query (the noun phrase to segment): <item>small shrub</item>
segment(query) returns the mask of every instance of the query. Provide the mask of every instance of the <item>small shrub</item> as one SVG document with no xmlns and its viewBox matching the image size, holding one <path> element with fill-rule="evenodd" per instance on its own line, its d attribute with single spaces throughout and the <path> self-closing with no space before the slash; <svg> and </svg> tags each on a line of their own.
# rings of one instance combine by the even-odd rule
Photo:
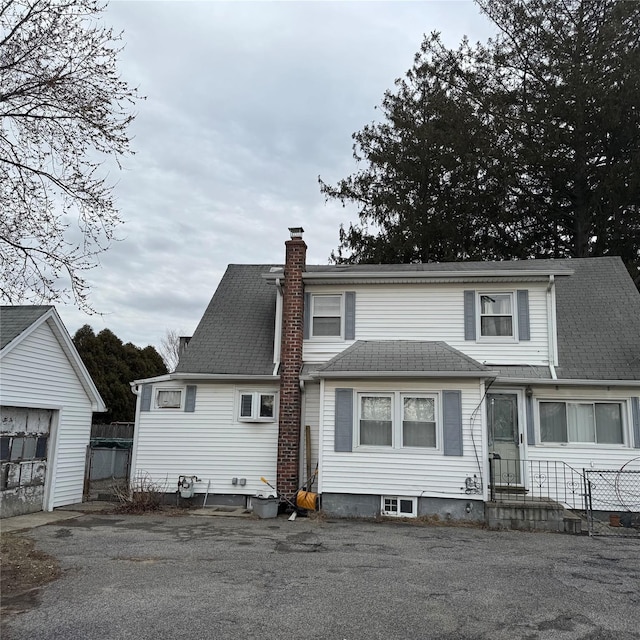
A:
<svg viewBox="0 0 640 640">
<path fill-rule="evenodd" d="M 147 472 L 140 472 L 132 482 L 130 487 L 114 487 L 114 492 L 120 504 L 117 511 L 129 513 L 142 513 L 159 510 L 162 506 L 166 492 L 167 485 L 167 481 L 161 482 L 155 482 Z"/>
</svg>

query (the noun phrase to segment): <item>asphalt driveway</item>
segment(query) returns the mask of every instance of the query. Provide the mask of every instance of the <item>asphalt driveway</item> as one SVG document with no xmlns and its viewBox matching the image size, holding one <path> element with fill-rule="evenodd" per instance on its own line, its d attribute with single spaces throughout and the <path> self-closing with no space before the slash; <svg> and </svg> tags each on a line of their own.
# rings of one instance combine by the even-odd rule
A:
<svg viewBox="0 0 640 640">
<path fill-rule="evenodd" d="M 561 535 L 489 531 L 470 528 L 430 527 L 398 522 L 326 521 L 299 518 L 295 521 L 164 515 L 138 516 L 85 515 L 75 519 L 33 529 L 28 533 L 42 550 L 59 558 L 64 573 L 61 579 L 41 589 L 34 607 L 10 618 L 6 638 L 52 640 L 107 638 L 140 640 L 165 638 L 212 639 L 428 639 L 484 638 L 494 640 L 531 639 L 640 639 L 640 540 L 592 538 Z"/>
</svg>

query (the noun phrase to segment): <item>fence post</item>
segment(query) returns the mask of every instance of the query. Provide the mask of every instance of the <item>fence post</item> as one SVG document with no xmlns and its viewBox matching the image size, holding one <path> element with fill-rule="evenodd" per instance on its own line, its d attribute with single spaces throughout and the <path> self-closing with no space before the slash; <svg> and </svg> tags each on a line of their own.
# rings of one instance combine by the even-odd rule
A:
<svg viewBox="0 0 640 640">
<path fill-rule="evenodd" d="M 491 502 L 495 502 L 495 494 L 494 471 L 494 458 L 492 454 L 490 454 L 489 459 L 489 477 L 490 499 Z"/>
<path fill-rule="evenodd" d="M 87 444 L 86 448 L 85 463 L 85 474 L 83 490 L 83 501 L 88 501 L 90 492 L 90 477 L 92 457 L 92 450 L 90 444 Z"/>
</svg>

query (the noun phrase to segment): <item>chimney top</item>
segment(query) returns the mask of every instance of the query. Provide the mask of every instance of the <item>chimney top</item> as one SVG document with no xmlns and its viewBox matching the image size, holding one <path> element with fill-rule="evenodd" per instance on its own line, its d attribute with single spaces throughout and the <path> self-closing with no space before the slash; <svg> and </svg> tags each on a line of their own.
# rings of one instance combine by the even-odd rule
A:
<svg viewBox="0 0 640 640">
<path fill-rule="evenodd" d="M 290 227 L 289 230 L 291 239 L 302 239 L 303 234 L 304 230 L 302 227 Z"/>
</svg>

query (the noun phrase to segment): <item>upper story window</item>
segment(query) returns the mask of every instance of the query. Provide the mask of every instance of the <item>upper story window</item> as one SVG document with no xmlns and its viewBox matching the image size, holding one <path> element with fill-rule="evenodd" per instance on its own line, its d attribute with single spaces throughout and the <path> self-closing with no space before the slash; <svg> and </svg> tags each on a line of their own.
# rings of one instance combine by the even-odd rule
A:
<svg viewBox="0 0 640 640">
<path fill-rule="evenodd" d="M 568 402 L 540 401 L 539 406 L 540 430 L 540 441 L 544 443 L 579 443 L 602 444 L 624 444 L 623 415 L 623 404 L 619 402 Z"/>
<path fill-rule="evenodd" d="M 487 291 L 465 290 L 463 294 L 464 304 L 464 340 L 477 341 L 488 343 L 507 343 L 527 341 L 532 340 L 531 333 L 529 303 L 529 290 L 523 289 L 512 291 Z"/>
<path fill-rule="evenodd" d="M 352 291 L 334 293 L 320 293 L 304 292 L 304 322 L 303 335 L 305 340 L 314 339 L 320 342 L 324 341 L 355 340 L 356 304 L 356 293 Z"/>
<path fill-rule="evenodd" d="M 276 394 L 273 392 L 241 391 L 239 395 L 239 405 L 238 420 L 242 422 L 274 422 L 276 419 Z"/>
<path fill-rule="evenodd" d="M 342 313 L 342 295 L 312 295 L 311 299 L 312 303 L 312 337 L 341 337 Z"/>
<path fill-rule="evenodd" d="M 514 337 L 514 314 L 513 295 L 510 293 L 481 293 L 479 296 L 480 328 L 480 337 Z"/>
<path fill-rule="evenodd" d="M 156 395 L 156 407 L 159 409 L 180 409 L 182 405 L 182 389 L 158 389 Z"/>
</svg>

